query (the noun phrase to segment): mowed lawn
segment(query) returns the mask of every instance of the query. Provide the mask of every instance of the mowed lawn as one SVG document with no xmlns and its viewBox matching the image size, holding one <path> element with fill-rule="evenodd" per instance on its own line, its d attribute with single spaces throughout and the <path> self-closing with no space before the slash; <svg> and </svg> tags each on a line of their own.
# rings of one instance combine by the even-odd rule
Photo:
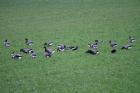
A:
<svg viewBox="0 0 140 93">
<path fill-rule="evenodd" d="M 140 0 L 0 0 L 0 42 L 1 40 L 0 49 L 0 93 L 140 93 Z M 55 49 L 59 43 L 63 43 L 67 45 L 79 45 L 79 50 L 74 52 L 70 51 L 66 51 L 61 53 L 57 52 L 50 58 L 46 59 L 43 54 L 44 52 L 43 43 L 49 40 L 55 41 L 52 49 Z M 30 47 L 37 51 L 38 58 L 33 59 L 28 55 L 23 54 L 23 58 L 20 60 L 12 60 L 10 56 L 11 52 L 15 51 L 19 51 L 19 49 L 28 47 L 24 43 L 25 38 L 31 39 L 34 43 L 34 45 Z M 100 53 L 97 55 L 90 55 L 84 53 L 88 48 L 87 44 L 92 42 L 96 39 L 103 40 L 103 42 L 99 48 Z M 127 43 L 129 34 L 130 35 L 134 36 L 136 40 L 132 49 L 128 51 L 124 51 L 120 50 L 121 46 Z M 118 49 L 117 53 L 113 54 L 110 53 L 110 49 L 108 43 L 109 39 L 116 40 L 118 44 Z M 3 47 L 2 42 L 5 38 L 11 41 L 11 47 L 7 48 Z"/>
</svg>

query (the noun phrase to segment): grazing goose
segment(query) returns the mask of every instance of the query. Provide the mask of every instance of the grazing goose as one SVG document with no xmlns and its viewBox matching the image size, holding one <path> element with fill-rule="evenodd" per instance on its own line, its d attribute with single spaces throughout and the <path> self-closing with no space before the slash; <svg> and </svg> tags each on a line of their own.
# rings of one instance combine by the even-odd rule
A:
<svg viewBox="0 0 140 93">
<path fill-rule="evenodd" d="M 33 45 L 33 42 L 32 41 L 27 39 L 26 37 L 25 39 L 25 44 L 29 46 Z"/>
<path fill-rule="evenodd" d="M 68 48 L 72 50 L 73 51 L 78 50 L 79 47 L 77 46 L 69 46 Z"/>
<path fill-rule="evenodd" d="M 27 53 L 25 54 L 30 54 L 33 50 L 29 48 L 24 48 L 19 50 L 21 51 L 19 52 Z"/>
<path fill-rule="evenodd" d="M 98 54 L 100 52 L 98 50 L 90 49 L 86 51 L 86 53 L 94 55 Z"/>
<path fill-rule="evenodd" d="M 111 41 L 109 41 L 110 47 L 116 47 L 117 45 L 116 41 L 109 40 Z"/>
<path fill-rule="evenodd" d="M 65 51 L 66 47 L 64 44 L 59 44 L 57 47 L 57 51 Z"/>
<path fill-rule="evenodd" d="M 51 57 L 52 55 L 55 51 L 52 51 L 46 47 L 44 47 L 45 51 L 44 52 L 44 56 L 47 58 Z"/>
<path fill-rule="evenodd" d="M 4 46 L 6 47 L 10 47 L 10 43 L 7 39 L 3 41 Z"/>
<path fill-rule="evenodd" d="M 124 49 L 128 50 L 132 48 L 132 45 L 128 44 L 125 45 L 121 47 L 123 48 L 120 49 Z"/>
<path fill-rule="evenodd" d="M 21 59 L 22 57 L 22 55 L 18 53 L 12 52 L 11 55 L 12 59 Z"/>
<path fill-rule="evenodd" d="M 51 41 L 47 41 L 49 42 L 44 43 L 44 46 L 48 47 L 53 45 L 53 42 Z"/>
<path fill-rule="evenodd" d="M 37 56 L 37 54 L 33 51 L 31 51 L 30 55 L 32 58 L 36 58 Z"/>
<path fill-rule="evenodd" d="M 130 43 L 132 43 L 136 41 L 132 36 L 129 36 L 128 41 Z"/>
</svg>

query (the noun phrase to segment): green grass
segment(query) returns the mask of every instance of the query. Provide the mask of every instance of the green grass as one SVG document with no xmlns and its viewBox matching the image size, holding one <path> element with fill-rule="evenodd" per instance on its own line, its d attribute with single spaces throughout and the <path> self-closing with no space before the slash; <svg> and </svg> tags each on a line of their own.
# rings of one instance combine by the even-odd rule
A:
<svg viewBox="0 0 140 93">
<path fill-rule="evenodd" d="M 27 0 L 29 1 L 21 0 L 0 0 L 0 40 L 9 39 L 13 42 L 10 48 L 4 48 L 1 43 L 0 48 L 0 92 L 3 93 L 140 93 L 139 85 L 140 87 L 140 57 L 139 59 L 140 51 L 140 10 L 140 0 Z M 80 49 L 78 51 L 74 52 L 67 51 L 63 53 L 56 53 L 49 59 L 44 58 L 43 53 L 43 42 L 50 40 L 55 42 L 53 48 L 55 48 L 57 44 L 62 43 L 69 45 L 79 45 Z M 22 60 L 15 61 L 10 58 L 10 53 L 13 51 L 19 51 L 19 49 L 26 47 L 23 40 L 27 37 L 34 41 L 33 49 L 37 51 L 38 57 L 34 60 L 25 54 Z M 119 45 L 119 48 L 124 44 L 126 44 L 129 34 L 135 37 L 137 41 L 133 44 L 136 46 L 129 51 L 121 51 L 120 48 L 116 54 L 110 54 L 108 43 L 108 40 L 113 39 L 117 41 Z M 95 56 L 85 54 L 84 52 L 87 50 L 87 44 L 95 40 L 96 39 L 102 40 L 104 41 L 100 48 L 100 54 Z"/>
</svg>

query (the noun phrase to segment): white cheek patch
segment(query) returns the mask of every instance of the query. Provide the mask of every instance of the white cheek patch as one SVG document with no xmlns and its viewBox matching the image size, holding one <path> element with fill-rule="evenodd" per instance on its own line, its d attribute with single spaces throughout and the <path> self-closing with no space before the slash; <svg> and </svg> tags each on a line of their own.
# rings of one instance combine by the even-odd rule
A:
<svg viewBox="0 0 140 93">
<path fill-rule="evenodd" d="M 128 49 L 131 49 L 133 47 L 128 47 Z"/>
<path fill-rule="evenodd" d="M 30 46 L 33 44 L 31 43 L 27 44 Z"/>
<path fill-rule="evenodd" d="M 54 51 L 52 51 L 52 54 L 56 52 Z"/>
<path fill-rule="evenodd" d="M 23 57 L 18 57 L 18 59 L 21 59 Z"/>
</svg>

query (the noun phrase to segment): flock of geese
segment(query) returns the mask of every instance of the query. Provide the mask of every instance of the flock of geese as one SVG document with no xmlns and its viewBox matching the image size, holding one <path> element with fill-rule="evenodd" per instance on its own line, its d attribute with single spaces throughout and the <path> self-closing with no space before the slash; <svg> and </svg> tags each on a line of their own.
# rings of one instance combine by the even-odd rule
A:
<svg viewBox="0 0 140 93">
<path fill-rule="evenodd" d="M 11 54 L 11 58 L 17 60 L 22 58 L 22 54 L 20 53 L 28 54 L 32 57 L 30 58 L 34 58 L 33 59 L 37 57 L 37 55 L 35 51 L 31 48 L 23 48 L 19 50 L 21 51 L 19 52 L 12 52 Z M 98 48 L 100 43 L 104 41 L 95 40 L 93 43 L 88 44 L 89 49 L 84 53 L 87 53 L 93 55 L 95 55 L 99 53 L 99 52 Z M 51 47 L 53 44 L 53 42 L 51 41 L 47 41 L 49 42 L 45 42 L 44 45 L 44 55 L 46 58 L 50 58 L 55 52 L 55 50 L 52 50 Z M 68 50 L 74 51 L 78 50 L 79 47 L 77 46 L 67 46 L 63 44 L 59 44 L 58 46 L 57 44 L 57 47 L 56 51 L 58 52 L 62 52 Z M 124 45 L 120 48 L 123 50 L 128 50 L 132 48 L 133 46 L 133 42 L 137 41 L 133 38 L 135 37 L 130 36 L 129 35 L 127 44 Z M 117 42 L 113 40 L 109 40 L 110 52 L 112 53 L 116 53 L 117 51 Z M 25 38 L 25 43 L 27 46 L 31 46 L 33 45 L 33 41 L 32 41 L 27 38 Z M 10 47 L 11 43 L 11 42 L 6 39 L 6 40 L 3 41 L 4 48 L 5 47 Z"/>
</svg>

